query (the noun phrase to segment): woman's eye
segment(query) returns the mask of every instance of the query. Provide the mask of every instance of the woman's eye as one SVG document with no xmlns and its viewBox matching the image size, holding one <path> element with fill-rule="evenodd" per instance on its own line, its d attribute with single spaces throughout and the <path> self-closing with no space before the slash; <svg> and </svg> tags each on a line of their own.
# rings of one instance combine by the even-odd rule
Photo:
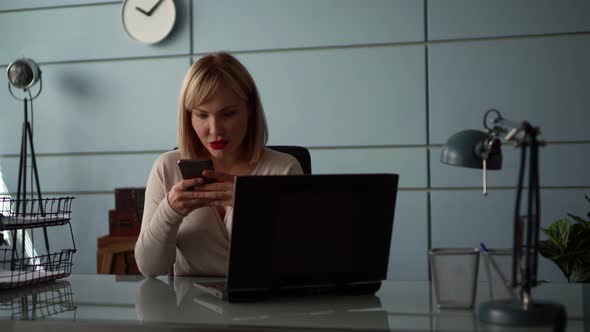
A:
<svg viewBox="0 0 590 332">
<path fill-rule="evenodd" d="M 208 118 L 206 117 L 209 115 L 201 113 L 196 113 L 197 118 L 202 119 Z"/>
<path fill-rule="evenodd" d="M 236 114 L 236 111 L 227 111 L 229 112 L 224 112 L 222 115 L 227 118 L 231 117 Z"/>
</svg>

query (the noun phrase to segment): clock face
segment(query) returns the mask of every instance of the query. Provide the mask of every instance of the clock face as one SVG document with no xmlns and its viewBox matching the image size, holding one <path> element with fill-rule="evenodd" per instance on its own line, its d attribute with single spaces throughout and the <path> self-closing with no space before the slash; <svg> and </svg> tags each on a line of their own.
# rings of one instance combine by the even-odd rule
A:
<svg viewBox="0 0 590 332">
<path fill-rule="evenodd" d="M 170 32 L 174 25 L 176 17 L 176 8 L 173 0 L 125 0 L 123 4 L 122 13 L 122 17 L 123 25 L 127 33 L 134 39 L 141 42 L 151 44 L 156 43 L 164 39 Z"/>
</svg>

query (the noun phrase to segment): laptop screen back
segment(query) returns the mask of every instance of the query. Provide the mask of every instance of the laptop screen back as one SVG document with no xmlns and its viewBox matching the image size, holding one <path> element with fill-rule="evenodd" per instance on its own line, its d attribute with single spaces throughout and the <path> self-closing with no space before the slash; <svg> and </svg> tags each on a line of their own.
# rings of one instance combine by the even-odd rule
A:
<svg viewBox="0 0 590 332">
<path fill-rule="evenodd" d="M 398 180 L 398 176 L 394 174 L 357 174 L 349 175 L 265 176 L 238 177 L 235 186 L 233 224 L 228 275 L 228 288 L 263 289 L 307 285 L 337 284 L 370 281 L 379 281 L 386 278 Z"/>
</svg>

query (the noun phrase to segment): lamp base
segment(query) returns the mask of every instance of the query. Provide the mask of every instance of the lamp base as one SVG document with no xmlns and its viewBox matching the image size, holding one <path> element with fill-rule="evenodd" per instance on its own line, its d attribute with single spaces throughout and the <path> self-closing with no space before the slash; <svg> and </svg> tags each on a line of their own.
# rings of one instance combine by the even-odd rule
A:
<svg viewBox="0 0 590 332">
<path fill-rule="evenodd" d="M 564 331 L 567 317 L 565 308 L 561 305 L 556 303 L 539 301 L 533 303 L 529 309 L 525 311 L 521 302 L 510 299 L 508 300 L 498 300 L 485 302 L 480 305 L 478 309 L 478 314 L 479 320 L 485 322 L 493 324 L 527 326 L 553 326 L 553 331 Z"/>
</svg>

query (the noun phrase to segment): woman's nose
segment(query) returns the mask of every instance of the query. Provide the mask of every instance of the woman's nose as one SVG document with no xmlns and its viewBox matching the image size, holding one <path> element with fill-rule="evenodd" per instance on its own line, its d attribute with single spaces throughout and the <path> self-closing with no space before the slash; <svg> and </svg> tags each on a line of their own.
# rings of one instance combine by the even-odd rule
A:
<svg viewBox="0 0 590 332">
<path fill-rule="evenodd" d="M 217 136 L 223 134 L 223 121 L 220 119 L 215 117 L 215 116 L 211 116 L 213 117 L 210 117 L 210 131 L 212 135 Z"/>
</svg>

